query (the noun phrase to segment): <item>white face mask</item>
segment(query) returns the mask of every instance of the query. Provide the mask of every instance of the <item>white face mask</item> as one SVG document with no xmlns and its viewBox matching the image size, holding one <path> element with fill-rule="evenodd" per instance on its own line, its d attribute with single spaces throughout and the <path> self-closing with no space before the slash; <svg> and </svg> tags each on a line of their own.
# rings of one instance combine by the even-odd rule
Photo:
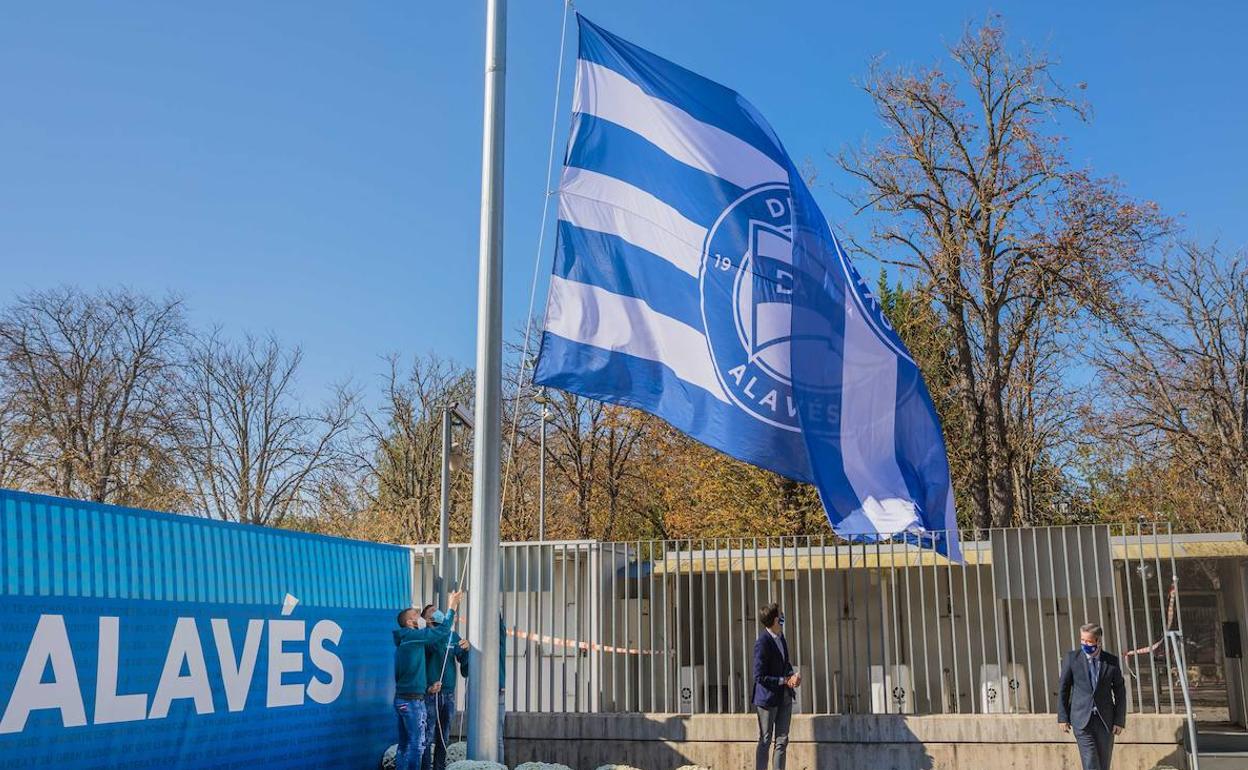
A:
<svg viewBox="0 0 1248 770">
<path fill-rule="evenodd" d="M 422 629 L 426 627 L 426 622 L 424 618 L 419 615 L 416 620 L 416 626 L 418 629 Z"/>
</svg>

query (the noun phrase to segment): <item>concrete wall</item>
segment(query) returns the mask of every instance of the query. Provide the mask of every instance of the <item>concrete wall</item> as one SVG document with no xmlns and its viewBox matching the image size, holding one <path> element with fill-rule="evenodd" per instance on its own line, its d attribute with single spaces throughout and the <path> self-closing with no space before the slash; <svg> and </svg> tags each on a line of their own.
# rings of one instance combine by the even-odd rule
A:
<svg viewBox="0 0 1248 770">
<path fill-rule="evenodd" d="M 1056 770 L 1079 766 L 1074 741 L 1058 729 L 1052 715 L 952 716 L 794 716 L 787 766 L 789 770 Z M 718 770 L 736 770 L 753 766 L 756 722 L 750 715 L 509 714 L 506 722 L 507 762 L 512 766 L 525 761 L 559 762 L 578 770 L 591 770 L 605 763 L 626 763 L 642 770 L 672 770 L 686 764 L 699 764 Z M 1114 753 L 1114 770 L 1141 770 L 1187 767 L 1179 739 L 1184 723 L 1178 716 L 1133 716 Z"/>
<path fill-rule="evenodd" d="M 1239 623 L 1241 638 L 1241 653 L 1248 653 L 1248 635 L 1248 564 L 1225 560 L 1219 566 L 1218 574 L 1220 594 L 1220 621 Z M 1219 642 L 1227 685 L 1228 708 L 1231 721 L 1241 726 L 1248 726 L 1248 673 L 1245 669 L 1246 659 L 1225 658 L 1226 651 Z"/>
</svg>

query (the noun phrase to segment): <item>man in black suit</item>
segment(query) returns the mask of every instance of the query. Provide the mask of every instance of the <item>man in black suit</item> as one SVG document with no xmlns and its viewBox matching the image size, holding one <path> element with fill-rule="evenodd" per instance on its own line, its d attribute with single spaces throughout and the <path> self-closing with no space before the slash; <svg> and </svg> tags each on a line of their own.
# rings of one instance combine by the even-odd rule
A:
<svg viewBox="0 0 1248 770">
<path fill-rule="evenodd" d="M 1089 623 L 1081 626 L 1081 647 L 1067 654 L 1063 662 L 1059 683 L 1058 722 L 1066 732 L 1074 730 L 1084 770 L 1109 770 L 1115 737 L 1125 728 L 1127 705 L 1125 683 L 1118 658 L 1102 649 L 1103 630 L 1099 624 Z"/>
<path fill-rule="evenodd" d="M 754 645 L 753 668 L 755 687 L 752 701 L 758 714 L 759 737 L 756 753 L 756 770 L 767 770 L 769 754 L 774 743 L 774 770 L 784 770 L 793 700 L 801 680 L 791 664 L 788 645 L 783 633 L 784 619 L 778 604 L 772 603 L 760 608 L 759 622 L 764 628 Z"/>
</svg>

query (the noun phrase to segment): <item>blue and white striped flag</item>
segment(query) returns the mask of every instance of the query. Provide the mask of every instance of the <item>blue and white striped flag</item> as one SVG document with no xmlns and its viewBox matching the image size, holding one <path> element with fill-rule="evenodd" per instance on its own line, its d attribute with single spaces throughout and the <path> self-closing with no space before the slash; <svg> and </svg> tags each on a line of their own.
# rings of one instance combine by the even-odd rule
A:
<svg viewBox="0 0 1248 770">
<path fill-rule="evenodd" d="M 535 382 L 571 392 L 652 412 L 686 434 L 743 461 L 816 485 L 833 526 L 841 535 L 867 541 L 909 532 L 959 560 L 950 476 L 940 424 L 918 368 L 837 242 L 795 166 L 762 116 L 739 94 L 612 35 L 579 16 L 580 39 L 572 134 L 559 190 L 558 243 Z"/>
</svg>

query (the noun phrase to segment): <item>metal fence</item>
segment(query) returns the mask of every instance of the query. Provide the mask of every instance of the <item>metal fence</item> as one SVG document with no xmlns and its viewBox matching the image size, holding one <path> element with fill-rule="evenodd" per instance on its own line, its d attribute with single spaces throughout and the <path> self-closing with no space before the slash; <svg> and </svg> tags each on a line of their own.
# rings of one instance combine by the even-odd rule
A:
<svg viewBox="0 0 1248 770">
<path fill-rule="evenodd" d="M 796 709 L 813 714 L 894 713 L 1038 713 L 1055 711 L 1060 657 L 1078 643 L 1078 627 L 1089 620 L 1104 625 L 1106 648 L 1122 655 L 1134 712 L 1176 712 L 1175 673 L 1163 638 L 1167 629 L 1181 630 L 1174 534 L 1166 526 L 1142 525 L 1000 529 L 963 543 L 965 562 L 955 565 L 915 541 L 851 544 L 833 537 L 731 538 L 600 543 L 589 541 L 504 544 L 501 586 L 506 633 L 506 706 L 513 711 L 740 713 L 751 711 L 753 647 L 759 632 L 757 608 L 771 600 L 781 603 L 791 655 L 802 677 Z M 413 547 L 413 603 L 434 601 L 438 572 L 436 547 Z M 461 576 L 468 548 L 455 546 L 448 575 Z"/>
</svg>

